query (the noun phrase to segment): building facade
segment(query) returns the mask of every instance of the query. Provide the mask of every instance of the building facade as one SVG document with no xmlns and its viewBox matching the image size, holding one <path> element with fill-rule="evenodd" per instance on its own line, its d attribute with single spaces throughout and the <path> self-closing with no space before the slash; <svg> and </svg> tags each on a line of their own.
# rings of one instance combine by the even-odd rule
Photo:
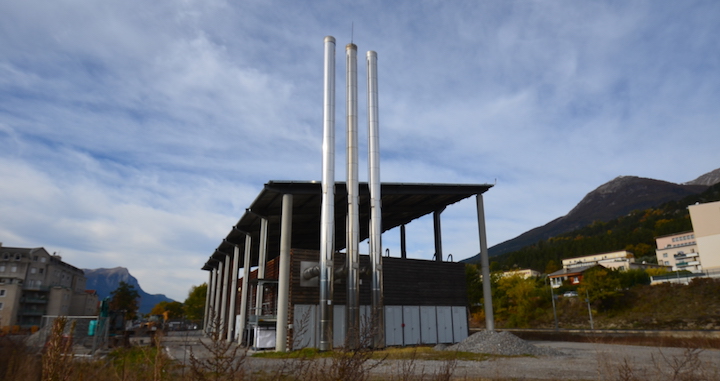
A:
<svg viewBox="0 0 720 381">
<path fill-rule="evenodd" d="M 23 248 L 7 247 L 0 245 L 0 327 L 15 326 L 26 327 L 39 326 L 43 315 L 65 316 L 74 315 L 80 312 L 85 315 L 90 311 L 96 312 L 98 298 L 94 293 L 87 293 L 85 289 L 86 278 L 83 271 L 63 261 L 60 256 L 50 254 L 43 248 Z"/>
<path fill-rule="evenodd" d="M 693 231 L 689 231 L 655 238 L 657 247 L 656 253 L 658 264 L 662 264 L 666 266 L 671 266 L 673 271 L 680 271 L 685 270 L 693 272 L 700 272 L 703 268 L 700 259 L 698 248 Z"/>
<path fill-rule="evenodd" d="M 643 269 L 668 267 L 661 263 L 657 264 L 641 263 L 635 262 L 634 254 L 628 251 L 623 250 L 619 251 L 596 254 L 566 259 L 562 260 L 563 268 L 564 269 L 548 274 L 552 288 L 559 288 L 566 280 L 572 285 L 577 285 L 581 283 L 583 274 L 588 270 L 597 266 L 601 266 L 608 269 L 620 271 L 625 271 L 635 269 Z"/>
<path fill-rule="evenodd" d="M 700 256 L 702 258 L 703 270 L 714 273 L 720 271 L 720 201 L 693 205 L 688 207 L 693 226 L 694 234 Z"/>
</svg>

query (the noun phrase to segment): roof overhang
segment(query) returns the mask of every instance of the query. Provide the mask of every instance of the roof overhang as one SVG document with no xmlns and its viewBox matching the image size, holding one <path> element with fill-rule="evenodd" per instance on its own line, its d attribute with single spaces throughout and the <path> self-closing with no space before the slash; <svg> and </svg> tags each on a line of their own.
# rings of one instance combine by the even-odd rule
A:
<svg viewBox="0 0 720 381">
<path fill-rule="evenodd" d="M 269 181 L 250 206 L 212 254 L 202 269 L 209 270 L 216 268 L 225 255 L 232 255 L 236 246 L 240 248 L 241 264 L 243 260 L 245 240 L 249 238 L 251 242 L 251 266 L 257 266 L 261 221 L 264 217 L 268 222 L 268 241 L 267 261 L 279 255 L 280 227 L 283 195 L 288 194 L 293 195 L 292 236 L 291 247 L 298 249 L 320 250 L 320 215 L 322 196 L 322 184 L 316 181 Z M 444 209 L 450 205 L 474 195 L 482 194 L 491 188 L 492 184 L 425 184 L 403 183 L 381 183 L 382 227 L 383 232 L 408 223 L 418 218 Z M 347 190 L 345 182 L 338 182 L 335 186 L 335 250 L 345 249 L 346 241 L 345 221 L 347 212 Z M 367 239 L 369 234 L 370 195 L 367 183 L 359 183 L 359 197 L 360 241 Z"/>
</svg>

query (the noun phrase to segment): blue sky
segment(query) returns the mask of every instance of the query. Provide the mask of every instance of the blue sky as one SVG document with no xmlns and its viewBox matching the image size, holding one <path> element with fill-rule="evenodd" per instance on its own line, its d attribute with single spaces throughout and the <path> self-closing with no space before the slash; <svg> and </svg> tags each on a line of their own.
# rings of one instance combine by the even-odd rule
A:
<svg viewBox="0 0 720 381">
<path fill-rule="evenodd" d="M 320 180 L 321 174 L 323 37 L 331 35 L 337 39 L 337 180 L 344 181 L 344 47 L 352 38 L 359 51 L 360 125 L 365 126 L 365 51 L 378 52 L 382 182 L 497 183 L 485 196 L 489 245 L 500 243 L 567 213 L 588 192 L 619 175 L 633 175 L 683 183 L 719 167 L 720 106 L 720 3 L 716 1 L 402 1 L 190 1 L 8 1 L 0 3 L 0 240 L 5 246 L 42 247 L 80 268 L 127 266 L 146 291 L 184 300 L 190 287 L 208 280 L 201 266 L 268 180 Z M 449 207 L 443 215 L 444 250 L 458 260 L 477 254 L 478 243 L 473 200 Z M 432 222 L 425 218 L 408 227 L 411 257 L 432 258 Z M 367 180 L 365 127 L 361 128 L 361 181 Z M 382 237 L 391 254 L 398 252 L 397 234 L 391 230 Z"/>
</svg>

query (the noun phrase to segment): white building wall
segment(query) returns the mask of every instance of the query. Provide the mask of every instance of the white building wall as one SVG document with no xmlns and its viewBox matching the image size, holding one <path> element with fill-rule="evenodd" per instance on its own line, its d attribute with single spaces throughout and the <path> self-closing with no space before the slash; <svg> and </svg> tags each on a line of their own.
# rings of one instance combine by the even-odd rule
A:
<svg viewBox="0 0 720 381">
<path fill-rule="evenodd" d="M 708 203 L 692 205 L 688 207 L 693 225 L 693 228 L 704 270 L 711 270 L 720 269 L 720 201 Z"/>
</svg>

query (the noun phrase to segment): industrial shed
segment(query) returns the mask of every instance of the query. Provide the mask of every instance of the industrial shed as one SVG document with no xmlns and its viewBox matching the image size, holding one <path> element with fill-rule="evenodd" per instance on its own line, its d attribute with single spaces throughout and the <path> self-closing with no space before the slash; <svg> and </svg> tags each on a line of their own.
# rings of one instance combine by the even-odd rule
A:
<svg viewBox="0 0 720 381">
<path fill-rule="evenodd" d="M 274 348 L 281 350 L 307 346 L 315 347 L 318 339 L 318 281 L 310 271 L 319 261 L 320 230 L 321 184 L 317 182 L 270 181 L 202 267 L 210 273 L 206 310 L 206 323 L 213 315 L 219 318 L 221 332 L 227 335 L 228 340 L 236 340 L 256 348 Z M 365 330 L 382 329 L 386 346 L 459 342 L 467 336 L 467 304 L 463 264 L 444 261 L 440 228 L 441 213 L 447 206 L 472 196 L 477 196 L 478 226 L 480 248 L 486 250 L 482 194 L 493 186 L 486 184 L 426 184 L 382 183 L 382 232 L 400 227 L 401 251 L 398 257 L 382 256 L 384 317 L 380 325 L 370 319 L 370 282 L 366 281 L 367 273 L 363 271 L 369 264 L 368 256 L 360 255 L 360 309 Z M 435 260 L 408 259 L 405 252 L 404 226 L 414 220 L 433 213 L 435 224 Z M 342 273 L 345 261 L 346 234 L 345 229 L 347 194 L 344 183 L 335 183 L 335 245 L 334 266 L 336 274 Z M 335 281 L 332 302 L 334 319 L 332 323 L 334 347 L 344 345 L 345 281 L 340 275 Z M 360 183 L 360 241 L 368 238 L 369 214 L 369 193 L 367 184 Z"/>
</svg>

